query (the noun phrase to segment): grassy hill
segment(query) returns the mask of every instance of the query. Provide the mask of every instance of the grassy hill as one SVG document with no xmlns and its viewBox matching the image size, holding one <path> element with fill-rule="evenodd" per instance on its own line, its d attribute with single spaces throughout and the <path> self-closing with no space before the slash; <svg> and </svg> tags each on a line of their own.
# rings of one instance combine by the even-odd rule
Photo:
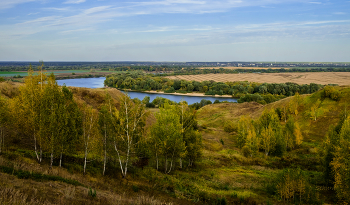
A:
<svg viewBox="0 0 350 205">
<path fill-rule="evenodd" d="M 298 107 L 298 114 L 294 116 L 296 122 L 300 124 L 304 140 L 300 147 L 287 152 L 282 156 L 265 156 L 261 151 L 257 157 L 245 157 L 237 146 L 236 139 L 237 132 L 225 132 L 225 127 L 230 123 L 234 125 L 238 122 L 241 116 L 249 115 L 252 119 L 258 119 L 265 110 L 276 109 L 283 109 L 288 106 L 293 97 L 286 98 L 270 104 L 262 105 L 254 102 L 238 104 L 232 103 L 221 103 L 208 105 L 197 111 L 199 128 L 203 138 L 203 153 L 202 160 L 193 168 L 179 168 L 171 174 L 165 174 L 157 171 L 149 165 L 142 169 L 135 166 L 130 167 L 130 174 L 127 180 L 122 178 L 117 167 L 107 167 L 107 176 L 102 176 L 102 163 L 93 160 L 88 164 L 86 176 L 82 174 L 82 155 L 64 156 L 63 168 L 59 168 L 56 163 L 53 169 L 49 169 L 49 158 L 44 158 L 43 164 L 38 164 L 35 160 L 32 148 L 28 146 L 20 146 L 20 139 L 6 139 L 6 149 L 0 156 L 0 204 L 150 204 L 284 204 L 281 200 L 271 195 L 267 190 L 267 181 L 275 176 L 284 168 L 294 168 L 299 167 L 310 175 L 313 183 L 327 191 L 318 191 L 320 199 L 328 203 L 333 203 L 334 192 L 323 187 L 320 151 L 321 146 L 330 126 L 338 123 L 340 113 L 346 109 L 349 111 L 350 87 L 335 87 L 341 93 L 338 101 L 323 97 L 322 90 L 311 95 L 305 95 L 301 96 L 302 101 Z M 104 101 L 105 91 L 110 94 L 116 107 L 120 106 L 119 99 L 122 93 L 115 89 L 101 89 L 71 88 L 75 99 L 79 103 L 86 103 L 97 109 Z M 19 83 L 0 83 L 0 94 L 6 98 L 12 98 L 17 95 Z M 310 109 L 318 100 L 322 101 L 319 107 L 320 113 L 316 120 L 310 116 Z M 153 108 L 147 122 L 149 127 L 155 120 L 154 113 L 159 112 Z M 88 194 L 90 187 L 96 191 L 96 198 Z"/>
</svg>

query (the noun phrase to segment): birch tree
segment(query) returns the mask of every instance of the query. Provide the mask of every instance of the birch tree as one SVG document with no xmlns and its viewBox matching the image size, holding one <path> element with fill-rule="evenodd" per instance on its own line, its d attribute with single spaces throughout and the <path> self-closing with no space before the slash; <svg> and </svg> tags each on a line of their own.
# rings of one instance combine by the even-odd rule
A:
<svg viewBox="0 0 350 205">
<path fill-rule="evenodd" d="M 147 114 L 145 107 L 140 101 L 133 102 L 130 97 L 126 95 L 120 98 L 121 105 L 120 109 L 118 113 L 118 123 L 116 123 L 117 130 L 116 135 L 114 138 L 114 148 L 117 153 L 119 163 L 121 171 L 123 178 L 126 178 L 129 164 L 132 156 L 134 155 L 138 144 L 143 142 L 143 137 L 146 116 Z"/>
<path fill-rule="evenodd" d="M 98 132 L 97 128 L 98 116 L 97 112 L 90 106 L 84 104 L 82 108 L 82 115 L 83 121 L 82 119 L 83 132 L 82 139 L 83 137 L 84 157 L 84 175 L 86 172 L 86 170 L 88 154 L 92 151 L 92 148 L 95 142 L 95 138 L 97 137 Z"/>
<path fill-rule="evenodd" d="M 25 79 L 24 86 L 20 86 L 20 94 L 18 98 L 14 100 L 14 103 L 17 103 L 19 110 L 18 112 L 22 112 L 18 119 L 18 120 L 23 121 L 22 126 L 24 126 L 33 137 L 34 143 L 34 150 L 39 164 L 42 160 L 42 139 L 40 134 L 39 136 L 40 124 L 42 119 L 40 113 L 41 108 L 42 104 L 42 94 L 45 87 L 46 75 L 42 70 L 42 65 L 40 70 L 39 75 L 35 75 L 31 65 L 28 71 L 28 75 Z"/>
<path fill-rule="evenodd" d="M 105 174 L 107 159 L 107 152 L 108 152 L 110 148 L 110 144 L 114 144 L 113 143 L 112 137 L 115 131 L 116 113 L 116 109 L 112 106 L 111 101 L 111 96 L 107 93 L 106 92 L 105 102 L 101 107 L 99 111 L 99 122 L 100 132 L 102 137 L 103 151 L 103 175 Z"/>
<path fill-rule="evenodd" d="M 42 105 L 40 111 L 40 115 L 41 119 L 39 129 L 40 127 L 39 133 L 42 138 L 44 143 L 42 145 L 45 150 L 50 153 L 50 167 L 52 168 L 54 156 L 58 151 L 61 145 L 61 153 L 63 152 L 62 147 L 63 140 L 65 133 L 65 129 L 67 129 L 67 124 L 65 99 L 63 94 L 57 83 L 53 74 L 48 77 L 47 84 L 44 89 L 42 97 Z"/>
<path fill-rule="evenodd" d="M 153 142 L 155 145 L 155 152 L 157 163 L 157 170 L 158 168 L 159 156 L 162 156 L 164 160 L 164 173 L 170 173 L 173 169 L 174 159 L 184 157 L 186 154 L 185 143 L 184 143 L 181 131 L 182 126 L 180 122 L 180 117 L 177 113 L 176 108 L 177 107 L 166 104 L 164 104 L 164 108 L 160 108 L 160 112 L 156 116 L 157 120 L 155 124 L 151 127 L 151 135 L 153 138 Z"/>
<path fill-rule="evenodd" d="M 77 104 L 73 98 L 73 94 L 65 85 L 62 88 L 63 99 L 64 97 L 63 105 L 61 109 L 62 115 L 61 114 L 62 126 L 58 137 L 60 156 L 60 160 L 59 165 L 61 168 L 62 162 L 62 155 L 68 151 L 72 154 L 75 150 L 75 146 L 77 145 L 77 141 L 82 131 L 82 123 L 81 114 Z"/>
</svg>

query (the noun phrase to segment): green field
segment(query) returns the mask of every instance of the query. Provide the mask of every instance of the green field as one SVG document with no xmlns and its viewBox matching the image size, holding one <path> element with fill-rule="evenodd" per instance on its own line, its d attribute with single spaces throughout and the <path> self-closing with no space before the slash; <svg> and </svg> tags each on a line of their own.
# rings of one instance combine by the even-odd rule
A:
<svg viewBox="0 0 350 205">
<path fill-rule="evenodd" d="M 0 70 L 0 77 L 11 77 L 19 75 L 22 76 L 26 76 L 29 74 L 26 72 L 19 72 L 21 71 L 15 72 L 11 72 L 3 71 L 1 72 Z M 68 73 L 70 74 L 74 72 L 75 73 L 83 73 L 90 72 L 90 70 L 67 70 L 65 71 L 47 71 L 47 73 L 51 73 L 53 72 L 55 75 L 60 74 Z"/>
</svg>

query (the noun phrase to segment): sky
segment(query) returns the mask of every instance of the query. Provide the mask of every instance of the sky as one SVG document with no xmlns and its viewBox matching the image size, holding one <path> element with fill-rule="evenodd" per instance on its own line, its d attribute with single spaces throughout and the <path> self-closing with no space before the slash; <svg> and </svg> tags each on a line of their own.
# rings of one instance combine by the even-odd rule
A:
<svg viewBox="0 0 350 205">
<path fill-rule="evenodd" d="M 296 62 L 350 62 L 350 0 L 344 0 L 196 0 L 79 0 L 0 0 L 0 61 L 153 61 L 205 61 L 209 62 L 222 61 L 263 61 Z"/>
</svg>

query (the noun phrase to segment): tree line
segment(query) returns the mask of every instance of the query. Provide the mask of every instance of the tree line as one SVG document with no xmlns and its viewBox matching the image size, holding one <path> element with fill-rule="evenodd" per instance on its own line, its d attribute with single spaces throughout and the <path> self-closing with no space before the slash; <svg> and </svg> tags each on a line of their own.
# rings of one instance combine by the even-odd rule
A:
<svg viewBox="0 0 350 205">
<path fill-rule="evenodd" d="M 201 136 L 197 129 L 196 111 L 188 107 L 186 103 L 172 105 L 165 103 L 156 116 L 157 120 L 149 129 L 145 127 L 149 113 L 142 101 L 130 99 L 127 95 L 121 96 L 117 107 L 112 98 L 107 92 L 99 108 L 95 109 L 85 102 L 77 101 L 69 88 L 58 86 L 53 74 L 48 75 L 39 66 L 39 73 L 30 69 L 23 85 L 19 89 L 19 95 L 9 99 L 0 96 L 0 152 L 4 151 L 5 145 L 20 143 L 19 147 L 31 147 L 35 158 L 41 164 L 44 159 L 49 162 L 51 168 L 55 164 L 61 167 L 64 162 L 64 156 L 80 156 L 83 160 L 83 171 L 85 175 L 90 160 L 96 160 L 103 164 L 103 174 L 105 174 L 107 163 L 120 170 L 121 175 L 125 178 L 131 166 L 138 166 L 142 167 L 148 164 L 155 167 L 160 171 L 167 173 L 179 168 L 194 166 L 200 158 L 202 145 Z"/>
<path fill-rule="evenodd" d="M 266 83 L 236 82 L 226 82 L 204 81 L 200 82 L 196 81 L 174 80 L 162 77 L 152 75 L 148 75 L 142 72 L 128 72 L 126 73 L 121 73 L 108 75 L 105 81 L 105 85 L 120 89 L 128 89 L 138 91 L 160 90 L 166 93 L 175 93 L 173 92 L 184 93 L 199 92 L 208 95 L 231 95 L 234 97 L 240 97 L 239 102 L 246 102 L 255 101 L 262 104 L 273 102 L 283 98 L 286 96 L 292 96 L 297 93 L 302 94 L 308 94 L 316 92 L 324 86 L 312 83 L 309 84 L 299 85 L 295 83 L 279 83 L 281 84 L 274 83 L 270 84 Z"/>
</svg>

